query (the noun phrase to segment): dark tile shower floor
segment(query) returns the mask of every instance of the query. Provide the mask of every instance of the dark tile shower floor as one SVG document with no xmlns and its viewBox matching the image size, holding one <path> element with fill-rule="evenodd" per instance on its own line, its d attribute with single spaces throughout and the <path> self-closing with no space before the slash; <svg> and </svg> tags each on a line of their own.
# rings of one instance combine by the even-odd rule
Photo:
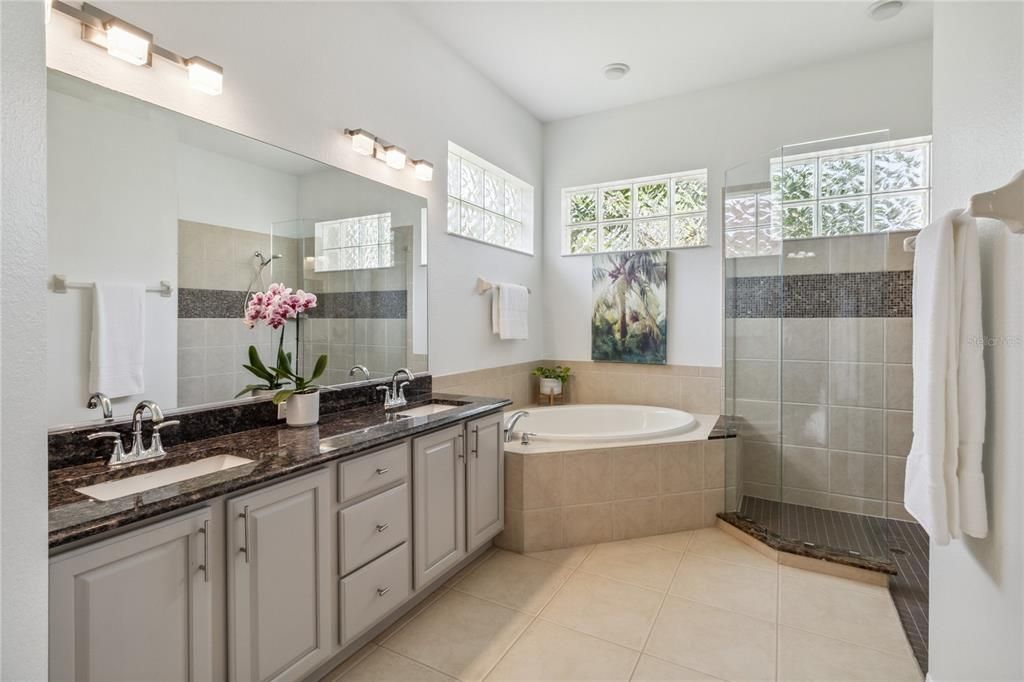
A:
<svg viewBox="0 0 1024 682">
<path fill-rule="evenodd" d="M 896 574 L 890 577 L 889 590 L 922 673 L 927 670 L 928 624 L 928 584 L 929 540 L 923 528 L 916 523 L 821 509 L 745 496 L 741 502 L 739 514 L 752 519 L 786 539 L 813 543 L 819 547 L 843 554 L 851 550 L 859 556 L 877 560 L 887 560 L 895 564 Z"/>
</svg>

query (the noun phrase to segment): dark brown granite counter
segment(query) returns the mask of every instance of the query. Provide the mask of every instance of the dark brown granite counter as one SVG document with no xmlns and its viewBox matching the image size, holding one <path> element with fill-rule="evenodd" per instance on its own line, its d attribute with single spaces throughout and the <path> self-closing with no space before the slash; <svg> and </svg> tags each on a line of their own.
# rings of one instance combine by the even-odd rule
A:
<svg viewBox="0 0 1024 682">
<path fill-rule="evenodd" d="M 431 394 L 413 402 L 405 409 L 432 402 L 457 405 L 455 409 L 431 415 L 411 418 L 400 418 L 387 414 L 380 405 L 364 406 L 324 415 L 318 425 L 300 428 L 271 426 L 187 442 L 168 449 L 168 455 L 159 459 L 113 470 L 100 461 L 53 469 L 49 478 L 49 544 L 51 549 L 195 504 L 335 461 L 355 456 L 368 450 L 498 410 L 510 404 L 510 400 L 445 394 Z M 109 501 L 98 501 L 76 492 L 76 488 L 147 473 L 218 455 L 233 455 L 253 460 L 248 464 Z"/>
</svg>

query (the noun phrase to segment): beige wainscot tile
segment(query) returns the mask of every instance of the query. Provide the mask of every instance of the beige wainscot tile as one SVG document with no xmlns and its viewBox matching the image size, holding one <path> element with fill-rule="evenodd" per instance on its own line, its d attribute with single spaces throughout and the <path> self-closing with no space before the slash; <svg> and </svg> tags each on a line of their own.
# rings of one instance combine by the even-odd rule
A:
<svg viewBox="0 0 1024 682">
<path fill-rule="evenodd" d="M 680 553 L 666 550 L 656 546 L 632 540 L 629 540 L 598 545 L 581 565 L 579 570 L 645 587 L 663 592 L 667 591 L 681 557 Z"/>
<path fill-rule="evenodd" d="M 694 533 L 689 552 L 734 564 L 739 564 L 774 571 L 778 564 L 775 559 L 769 558 L 723 531 L 717 528 L 705 528 Z"/>
<path fill-rule="evenodd" d="M 886 589 L 856 582 L 795 569 L 788 568 L 780 573 L 780 604 L 779 623 L 870 648 L 895 654 L 909 653 L 910 649 L 890 595 Z"/>
<path fill-rule="evenodd" d="M 706 489 L 702 491 L 703 519 L 702 527 L 711 527 L 715 525 L 717 520 L 717 515 L 725 511 L 725 488 L 719 488 L 717 489 Z"/>
<path fill-rule="evenodd" d="M 523 511 L 523 540 L 522 551 L 527 552 L 542 551 L 564 547 L 563 524 L 561 507 L 551 509 Z"/>
<path fill-rule="evenodd" d="M 723 562 L 696 554 L 687 554 L 682 560 L 669 591 L 672 595 L 686 598 L 721 608 L 746 614 L 773 622 L 776 620 L 778 593 L 778 580 L 776 572 Z"/>
<path fill-rule="evenodd" d="M 698 377 L 680 377 L 681 396 L 680 407 L 687 411 L 708 414 L 720 412 L 722 400 L 721 395 L 722 380 L 718 378 Z"/>
<path fill-rule="evenodd" d="M 388 649 L 460 679 L 469 680 L 481 680 L 529 624 L 532 617 L 522 613 L 452 589 L 383 644 Z"/>
<path fill-rule="evenodd" d="M 583 545 L 585 546 L 572 547 L 529 553 L 525 554 L 527 556 L 559 565 L 567 568 L 574 569 L 580 565 L 593 549 L 593 545 Z"/>
<path fill-rule="evenodd" d="M 505 516 L 505 523 L 502 532 L 494 539 L 494 544 L 504 549 L 520 552 L 524 550 L 523 541 L 523 511 L 511 509 L 506 509 Z"/>
<path fill-rule="evenodd" d="M 704 443 L 700 441 L 665 445 L 658 448 L 660 460 L 660 493 L 674 493 L 700 490 L 703 486 L 703 455 Z"/>
<path fill-rule="evenodd" d="M 542 618 L 632 649 L 641 650 L 656 616 L 663 598 L 662 593 L 583 572 L 576 572 L 563 586 L 541 613 Z"/>
<path fill-rule="evenodd" d="M 649 544 L 673 551 L 684 552 L 688 547 L 692 539 L 693 531 L 680 531 L 676 532 L 666 533 L 637 538 L 638 542 Z"/>
<path fill-rule="evenodd" d="M 621 448 L 612 451 L 612 489 L 613 499 L 628 499 L 656 495 L 659 491 L 659 448 L 655 446 L 645 446 L 641 447 Z"/>
<path fill-rule="evenodd" d="M 695 529 L 703 527 L 703 491 L 665 495 L 659 496 L 660 512 L 660 529 L 663 533 Z"/>
<path fill-rule="evenodd" d="M 657 657 L 727 680 L 772 680 L 775 676 L 776 648 L 776 625 L 753 617 L 709 606 L 669 595 L 660 611 L 645 651 Z"/>
<path fill-rule="evenodd" d="M 704 442 L 704 475 L 703 488 L 708 489 L 725 488 L 725 439 L 719 439 Z"/>
<path fill-rule="evenodd" d="M 682 682 L 713 680 L 720 679 L 709 675 L 644 654 L 640 659 L 631 679 L 636 682 L 684 681 Z"/>
<path fill-rule="evenodd" d="M 567 578 L 571 570 L 557 565 L 510 552 L 498 551 L 457 584 L 454 589 L 534 615 L 539 612 Z"/>
<path fill-rule="evenodd" d="M 384 648 L 378 648 L 338 679 L 347 682 L 360 682 L 404 680 L 414 680 L 428 682 L 437 682 L 454 679 L 413 660 L 406 658 Z"/>
<path fill-rule="evenodd" d="M 563 463 L 561 452 L 550 454 L 533 454 L 524 456 L 523 465 L 523 490 L 522 499 L 523 509 L 535 509 L 561 506 Z"/>
<path fill-rule="evenodd" d="M 610 541 L 612 537 L 612 524 L 611 503 L 595 504 L 564 507 L 562 511 L 564 545 L 568 547 Z"/>
<path fill-rule="evenodd" d="M 577 452 L 568 452 L 563 454 L 563 482 L 562 505 L 572 505 L 604 502 L 612 500 L 612 484 L 611 455 L 609 450 L 588 450 Z"/>
<path fill-rule="evenodd" d="M 487 679 L 516 681 L 537 680 L 628 680 L 640 653 L 551 623 L 538 620 L 533 623 L 495 667 Z"/>
<path fill-rule="evenodd" d="M 523 506 L 523 460 L 525 455 L 514 453 L 506 452 L 505 457 L 504 479 L 505 501 L 506 508 L 521 510 Z"/>
<path fill-rule="evenodd" d="M 659 529 L 659 501 L 657 497 L 644 498 L 614 502 L 612 507 L 613 539 L 618 540 L 648 536 L 657 533 Z"/>
<path fill-rule="evenodd" d="M 917 682 L 922 679 L 916 662 L 909 653 L 889 654 L 781 625 L 779 632 L 779 679 L 788 681 L 849 680 L 875 681 L 879 680 Z"/>
</svg>

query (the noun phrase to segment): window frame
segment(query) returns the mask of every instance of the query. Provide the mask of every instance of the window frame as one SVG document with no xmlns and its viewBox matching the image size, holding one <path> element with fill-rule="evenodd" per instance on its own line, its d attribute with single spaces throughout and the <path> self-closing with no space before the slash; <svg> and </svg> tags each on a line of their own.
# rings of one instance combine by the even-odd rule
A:
<svg viewBox="0 0 1024 682">
<path fill-rule="evenodd" d="M 314 222 L 314 273 L 321 274 L 392 268 L 395 264 L 394 237 L 391 211 L 385 212 L 331 219 Z M 330 227 L 337 227 L 340 233 L 344 231 L 346 223 L 374 220 L 377 237 L 374 241 L 355 243 L 344 243 L 339 233 L 339 245 L 331 247 L 324 246 L 325 239 L 324 232 Z M 354 267 L 320 268 L 321 258 L 326 263 L 329 252 L 339 252 L 339 260 L 344 252 L 356 249 L 368 249 L 372 247 L 377 251 L 377 265 Z M 384 247 L 388 247 L 389 258 L 387 263 L 382 263 L 380 257 Z"/>
</svg>

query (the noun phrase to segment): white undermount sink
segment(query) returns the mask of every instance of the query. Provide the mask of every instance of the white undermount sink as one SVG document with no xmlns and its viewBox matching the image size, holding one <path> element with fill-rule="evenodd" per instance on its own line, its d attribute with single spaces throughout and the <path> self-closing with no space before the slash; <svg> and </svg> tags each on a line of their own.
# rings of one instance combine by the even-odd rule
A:
<svg viewBox="0 0 1024 682">
<path fill-rule="evenodd" d="M 219 455 L 189 463 L 134 476 L 79 488 L 76 491 L 100 501 L 107 501 L 131 495 L 178 482 L 252 463 L 253 460 L 231 455 Z"/>
<path fill-rule="evenodd" d="M 427 416 L 444 412 L 457 408 L 460 405 L 452 405 L 432 403 L 405 410 L 399 411 L 397 414 L 404 417 L 416 417 Z"/>
</svg>

